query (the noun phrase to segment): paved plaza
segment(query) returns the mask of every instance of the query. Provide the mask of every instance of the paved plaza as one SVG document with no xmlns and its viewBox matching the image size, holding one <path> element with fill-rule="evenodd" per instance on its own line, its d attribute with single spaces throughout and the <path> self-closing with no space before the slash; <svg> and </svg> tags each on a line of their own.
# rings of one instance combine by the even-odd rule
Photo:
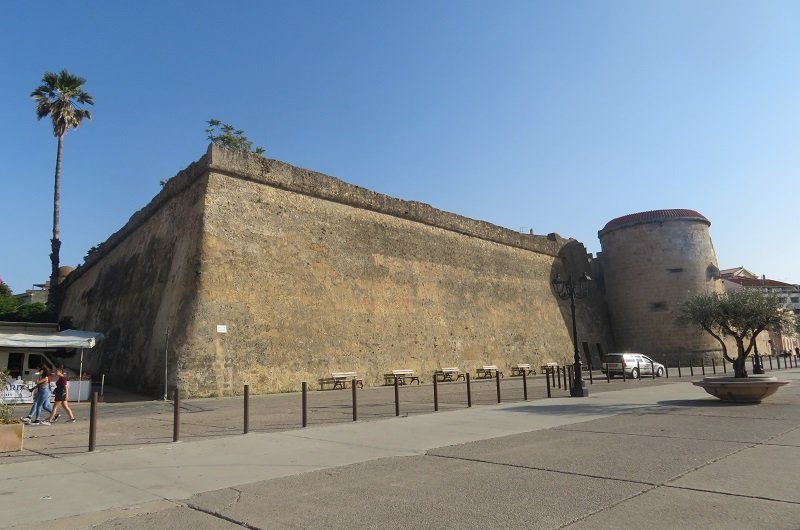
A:
<svg viewBox="0 0 800 530">
<path fill-rule="evenodd" d="M 395 417 L 393 388 L 358 390 L 358 421 L 352 422 L 351 391 L 309 392 L 309 427 L 302 429 L 299 393 L 251 397 L 250 433 L 243 435 L 242 398 L 187 400 L 181 406 L 181 442 L 172 443 L 172 408 L 169 402 L 141 401 L 99 404 L 97 451 L 87 454 L 86 404 L 74 406 L 81 422 L 26 430 L 26 452 L 0 454 L 0 528 L 39 528 L 57 518 L 59 528 L 320 528 L 335 525 L 374 528 L 390 525 L 443 528 L 798 528 L 800 524 L 800 370 L 788 369 L 773 374 L 794 382 L 760 405 L 724 405 L 689 383 L 690 377 L 608 383 L 596 379 L 588 398 L 571 398 L 557 388 L 548 400 L 542 377 L 528 380 L 529 401 L 523 401 L 520 379 L 502 381 L 502 403 L 498 404 L 494 380 L 472 384 L 473 408 L 467 408 L 464 383 L 439 385 L 439 412 L 433 412 L 431 384 L 401 388 L 401 417 Z"/>
</svg>

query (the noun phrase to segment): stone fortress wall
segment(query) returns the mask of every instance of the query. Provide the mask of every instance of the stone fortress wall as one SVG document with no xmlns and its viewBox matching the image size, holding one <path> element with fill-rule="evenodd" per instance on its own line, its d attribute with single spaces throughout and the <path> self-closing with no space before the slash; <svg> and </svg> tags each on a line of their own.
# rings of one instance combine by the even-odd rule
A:
<svg viewBox="0 0 800 530">
<path fill-rule="evenodd" d="M 643 351 L 660 360 L 673 360 L 678 356 L 704 356 L 720 350 L 719 344 L 708 334 L 676 323 L 681 303 L 692 293 L 722 290 L 716 256 L 709 233 L 710 222 L 696 211 L 676 209 L 637 213 L 611 220 L 598 234 L 602 250 L 598 257 L 602 270 L 611 323 L 617 347 L 620 351 Z"/>
<path fill-rule="evenodd" d="M 65 280 L 62 316 L 71 316 L 75 325 L 103 332 L 108 338 L 95 350 L 93 371 L 107 374 L 108 383 L 155 393 L 163 392 L 166 355 L 170 382 L 192 397 L 237 394 L 247 382 L 255 393 L 298 390 L 302 381 L 314 382 L 334 371 L 358 371 L 369 385 L 383 384 L 383 373 L 406 367 L 418 371 L 427 382 L 435 369 L 453 365 L 472 371 L 486 363 L 506 367 L 520 362 L 539 363 L 572 359 L 570 307 L 554 295 L 549 281 L 557 274 L 577 276 L 590 270 L 590 257 L 581 243 L 552 234 L 548 236 L 527 235 L 432 208 L 425 204 L 396 199 L 344 183 L 337 179 L 255 156 L 244 156 L 211 146 L 205 156 L 169 181 L 157 197 Z M 577 308 L 579 341 L 589 343 L 594 364 L 599 365 L 597 343 L 610 352 L 614 346 L 603 294 L 596 288 Z"/>
</svg>

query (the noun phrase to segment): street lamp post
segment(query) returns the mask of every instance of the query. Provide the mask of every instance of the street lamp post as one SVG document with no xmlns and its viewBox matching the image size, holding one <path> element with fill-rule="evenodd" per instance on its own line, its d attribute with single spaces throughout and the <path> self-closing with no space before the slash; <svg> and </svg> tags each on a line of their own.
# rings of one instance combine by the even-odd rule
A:
<svg viewBox="0 0 800 530">
<path fill-rule="evenodd" d="M 567 280 L 562 280 L 558 274 L 552 281 L 553 288 L 558 297 L 563 300 L 569 299 L 571 312 L 574 352 L 574 378 L 570 394 L 573 397 L 588 397 L 589 391 L 585 386 L 582 377 L 582 364 L 578 347 L 577 328 L 575 312 L 575 298 L 582 299 L 588 295 L 588 283 L 592 279 L 584 272 L 577 281 L 573 281 L 571 274 Z"/>
</svg>

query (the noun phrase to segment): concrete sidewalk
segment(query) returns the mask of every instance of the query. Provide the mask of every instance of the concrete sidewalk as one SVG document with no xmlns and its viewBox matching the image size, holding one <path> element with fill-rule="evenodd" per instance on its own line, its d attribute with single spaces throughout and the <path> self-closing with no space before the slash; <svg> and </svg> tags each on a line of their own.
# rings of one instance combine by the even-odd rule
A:
<svg viewBox="0 0 800 530">
<path fill-rule="evenodd" d="M 1 528 L 41 526 L 41 522 L 59 517 L 60 528 L 186 528 L 236 528 L 310 528 L 340 524 L 377 528 L 399 519 L 412 526 L 454 527 L 579 528 L 661 527 L 792 528 L 800 527 L 800 459 L 800 370 L 786 370 L 776 375 L 795 382 L 759 406 L 727 406 L 686 382 L 597 393 L 585 399 L 563 398 L 488 406 L 400 418 L 332 425 L 275 433 L 260 433 L 0 465 Z"/>
</svg>

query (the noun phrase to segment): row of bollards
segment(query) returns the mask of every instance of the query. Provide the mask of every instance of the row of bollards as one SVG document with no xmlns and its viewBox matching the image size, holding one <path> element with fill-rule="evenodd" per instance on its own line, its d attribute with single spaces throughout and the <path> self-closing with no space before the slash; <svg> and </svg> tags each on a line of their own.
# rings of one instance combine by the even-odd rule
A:
<svg viewBox="0 0 800 530">
<path fill-rule="evenodd" d="M 564 366 L 547 366 L 544 372 L 547 397 L 551 399 L 553 388 L 571 390 L 575 374 L 573 364 Z M 98 393 L 94 392 L 91 397 L 89 424 L 89 452 L 94 452 L 96 448 Z M 180 393 L 177 387 L 173 387 L 173 442 L 180 441 Z M 250 385 L 245 383 L 243 391 L 243 433 L 247 434 L 249 430 L 250 406 L 249 408 Z M 302 382 L 302 427 L 308 426 L 308 382 Z M 400 416 L 400 379 L 394 378 L 394 402 L 395 416 Z M 358 405 L 356 384 L 352 384 L 352 420 L 358 422 Z M 439 412 L 439 392 L 437 375 L 433 375 L 433 391 L 434 411 Z M 467 407 L 472 407 L 472 388 L 470 374 L 466 373 L 465 379 Z M 502 403 L 500 375 L 498 370 L 495 374 L 496 394 L 497 403 Z M 523 400 L 528 401 L 528 384 L 527 372 L 522 371 Z M 798 367 L 798 359 L 794 357 L 784 358 L 783 368 Z M 688 365 L 689 373 L 693 378 L 695 366 L 693 359 L 689 359 Z M 678 377 L 682 377 L 683 366 L 679 357 L 677 364 Z M 642 376 L 640 363 L 637 363 L 636 379 L 641 380 Z M 712 373 L 717 374 L 716 360 L 711 358 Z M 656 379 L 656 369 L 651 361 L 651 378 Z M 722 358 L 722 372 L 727 373 L 726 358 Z M 707 374 L 705 363 L 700 363 L 699 367 L 703 375 Z M 670 366 L 664 365 L 666 378 L 670 378 Z M 772 357 L 768 355 L 770 371 L 774 369 Z M 606 370 L 606 382 L 611 383 L 610 371 Z M 622 370 L 623 382 L 631 378 Z M 781 369 L 780 357 L 776 358 L 777 369 Z M 593 385 L 593 375 L 589 369 L 589 382 Z M 756 368 L 755 359 L 751 359 L 754 372 Z"/>
</svg>

